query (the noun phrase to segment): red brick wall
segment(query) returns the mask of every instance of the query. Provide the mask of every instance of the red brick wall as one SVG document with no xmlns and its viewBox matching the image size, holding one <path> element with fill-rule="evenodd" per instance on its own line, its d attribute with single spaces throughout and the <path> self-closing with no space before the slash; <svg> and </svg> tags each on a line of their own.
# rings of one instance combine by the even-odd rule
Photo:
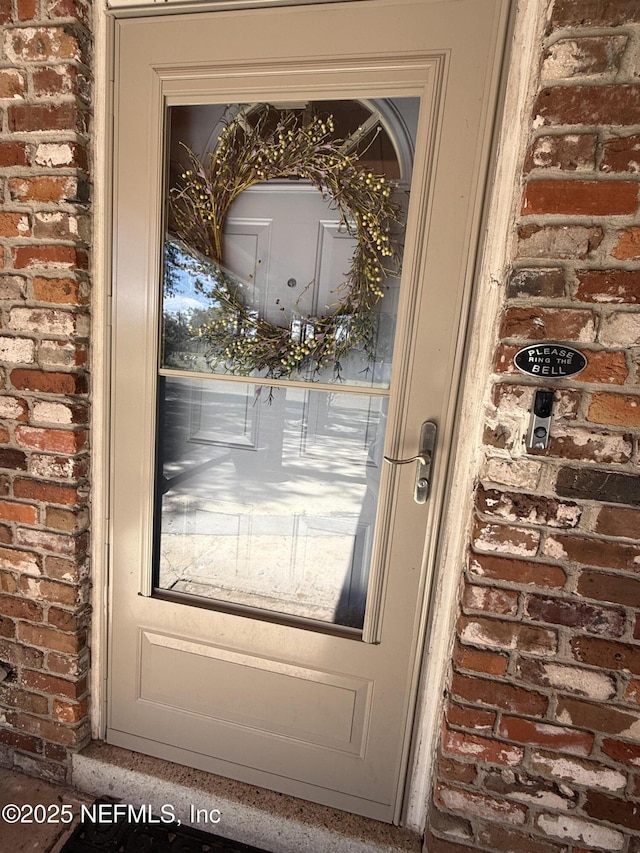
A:
<svg viewBox="0 0 640 853">
<path fill-rule="evenodd" d="M 90 109 L 88 8 L 82 0 L 0 0 L 0 367 L 0 677 L 6 675 L 0 684 L 0 763 L 58 780 L 68 779 L 68 752 L 87 740 L 88 506 L 88 275 L 90 231 L 87 170 Z"/>
<path fill-rule="evenodd" d="M 505 303 L 492 380 L 492 401 L 485 432 L 486 454 L 476 493 L 474 528 L 467 565 L 430 822 L 428 853 L 460 853 L 477 850 L 523 853 L 582 853 L 591 849 L 640 853 L 640 488 L 638 442 L 640 435 L 640 207 L 640 3 L 634 0 L 557 0 L 549 3 L 550 14 L 526 160 L 512 270 L 504 283 Z M 513 355 L 521 346 L 543 340 L 568 341 L 587 355 L 589 367 L 574 379 L 547 383 L 526 378 L 513 368 Z M 527 453 L 522 442 L 535 387 L 555 388 L 554 418 L 548 450 Z"/>
</svg>

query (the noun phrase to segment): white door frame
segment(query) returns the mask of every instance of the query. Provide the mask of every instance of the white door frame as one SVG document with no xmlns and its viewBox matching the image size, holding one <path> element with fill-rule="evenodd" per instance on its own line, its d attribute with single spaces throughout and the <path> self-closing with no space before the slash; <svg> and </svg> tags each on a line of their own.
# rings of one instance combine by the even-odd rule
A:
<svg viewBox="0 0 640 853">
<path fill-rule="evenodd" d="M 439 734 L 442 705 L 442 687 L 448 671 L 457 605 L 457 591 L 470 527 L 472 484 L 478 469 L 483 424 L 477 413 L 482 412 L 494 346 L 496 321 L 502 297 L 498 286 L 510 257 L 512 225 L 517 192 L 517 179 L 528 135 L 527 121 L 537 76 L 535 61 L 541 43 L 548 0 L 511 0 L 516 5 L 511 54 L 507 51 L 508 70 L 502 112 L 506 118 L 499 127 L 491 197 L 487 201 L 484 233 L 490 235 L 482 249 L 471 313 L 464 368 L 460 380 L 458 433 L 466 437 L 454 454 L 449 475 L 450 488 L 438 545 L 437 573 L 433 580 L 433 615 L 426 643 L 412 755 L 402 822 L 412 829 L 424 829 L 434 749 Z M 109 598 L 108 557 L 110 460 L 109 456 L 110 336 L 112 117 L 113 16 L 103 6 L 94 7 L 95 66 L 94 105 L 94 233 L 93 248 L 94 266 L 92 326 L 93 423 L 92 446 L 92 657 L 91 680 L 93 738 L 103 739 L 106 725 L 107 617 Z M 238 0 L 208 6 L 232 8 L 287 4 L 296 0 Z M 169 11 L 187 11 L 190 6 L 179 4 Z M 152 2 L 147 13 L 158 14 L 158 6 Z M 205 8 L 205 4 L 191 4 L 191 8 Z"/>
</svg>

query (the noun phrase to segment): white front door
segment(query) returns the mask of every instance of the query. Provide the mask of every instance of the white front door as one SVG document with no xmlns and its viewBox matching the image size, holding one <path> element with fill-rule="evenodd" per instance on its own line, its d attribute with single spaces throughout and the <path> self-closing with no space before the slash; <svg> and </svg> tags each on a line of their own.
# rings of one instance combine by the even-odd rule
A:
<svg viewBox="0 0 640 853">
<path fill-rule="evenodd" d="M 359 0 L 355 2 L 121 20 L 116 27 L 116 175 L 114 196 L 112 588 L 108 741 L 115 744 L 386 821 L 399 818 L 436 552 L 436 537 L 452 435 L 456 393 L 489 152 L 507 0 Z M 273 124 L 279 117 L 337 113 L 349 145 L 358 137 L 361 111 L 372 119 L 381 152 L 361 143 L 355 165 L 394 180 L 403 223 L 391 241 L 403 244 L 402 275 L 385 279 L 369 344 L 359 341 L 339 365 L 311 373 L 285 368 L 249 370 L 233 353 L 254 352 L 258 321 L 283 330 L 300 347 L 321 337 L 328 315 L 334 337 L 349 336 L 363 315 L 340 289 L 364 226 L 336 214 L 336 195 L 288 178 L 256 184 L 238 196 L 225 221 L 222 280 L 202 244 L 185 244 L 171 200 L 188 179 L 185 165 L 174 163 L 182 143 L 203 157 L 220 143 L 220 119 L 252 123 L 262 109 Z M 426 420 L 438 428 L 428 501 L 415 501 L 416 463 L 389 465 L 381 457 L 415 457 Z M 238 304 L 250 306 L 234 327 Z"/>
</svg>

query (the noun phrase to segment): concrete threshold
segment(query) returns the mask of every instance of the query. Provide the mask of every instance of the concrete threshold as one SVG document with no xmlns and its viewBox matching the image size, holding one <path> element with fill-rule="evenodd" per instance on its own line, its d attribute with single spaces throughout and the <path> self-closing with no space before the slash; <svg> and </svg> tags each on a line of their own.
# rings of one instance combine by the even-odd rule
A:
<svg viewBox="0 0 640 853">
<path fill-rule="evenodd" d="M 176 818 L 191 826 L 274 853 L 421 853 L 421 838 L 411 831 L 276 793 L 110 745 L 96 741 L 73 757 L 73 786 L 84 793 L 114 798 L 136 807 L 148 804 L 155 815 L 161 815 L 162 806 L 171 806 Z M 216 825 L 217 812 L 211 810 L 220 811 L 220 820 Z"/>
</svg>

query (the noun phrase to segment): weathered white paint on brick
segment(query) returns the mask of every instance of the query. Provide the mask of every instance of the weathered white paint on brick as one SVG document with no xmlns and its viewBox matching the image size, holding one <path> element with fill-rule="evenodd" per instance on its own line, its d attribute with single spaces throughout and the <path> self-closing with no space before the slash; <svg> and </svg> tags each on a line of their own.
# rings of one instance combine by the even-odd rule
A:
<svg viewBox="0 0 640 853">
<path fill-rule="evenodd" d="M 588 844 L 592 846 L 612 851 L 622 850 L 626 839 L 623 834 L 601 825 L 567 815 L 542 814 L 537 819 L 537 824 L 545 834 L 558 838 L 571 840 Z"/>
<path fill-rule="evenodd" d="M 543 552 L 545 555 L 559 560 L 567 558 L 567 553 L 559 542 L 552 537 L 548 537 L 543 546 Z"/>
<path fill-rule="evenodd" d="M 16 419 L 24 413 L 24 408 L 20 401 L 14 398 L 6 396 L 0 396 L 0 418 Z"/>
<path fill-rule="evenodd" d="M 627 779 L 626 775 L 614 769 L 598 766 L 592 763 L 564 756 L 553 756 L 534 752 L 531 758 L 531 767 L 539 772 L 548 773 L 555 777 L 577 785 L 600 788 L 610 791 L 622 791 L 626 786 Z"/>
<path fill-rule="evenodd" d="M 0 550 L 0 569 L 4 569 L 8 571 L 16 571 L 31 575 L 42 575 L 41 571 L 38 565 L 36 555 L 25 552 L 13 551 L 10 559 L 4 557 L 3 553 Z"/>
<path fill-rule="evenodd" d="M 537 553 L 540 536 L 539 531 L 531 530 L 515 529 L 498 525 L 486 525 L 474 540 L 474 547 L 481 552 L 492 552 L 528 556 L 532 556 Z"/>
<path fill-rule="evenodd" d="M 33 340 L 24 338 L 2 337 L 0 340 L 0 360 L 21 364 L 29 364 L 34 362 L 35 354 L 35 343 Z"/>
<path fill-rule="evenodd" d="M 70 143 L 42 143 L 37 146 L 34 161 L 37 165 L 47 167 L 59 167 L 73 164 L 74 154 L 73 149 Z"/>
<path fill-rule="evenodd" d="M 542 465 L 538 462 L 527 460 L 513 460 L 508 458 L 490 457 L 485 460 L 481 473 L 481 480 L 509 486 L 517 486 L 523 489 L 535 489 L 538 484 Z"/>
<path fill-rule="evenodd" d="M 447 788 L 443 788 L 440 793 L 442 800 L 448 808 L 459 811 L 468 816 L 473 814 L 486 818 L 492 816 L 496 817 L 499 815 L 500 820 L 510 824 L 519 825 L 524 824 L 525 816 L 520 808 L 506 801 L 501 801 L 493 799 L 487 801 L 485 797 L 463 792 Z"/>
<path fill-rule="evenodd" d="M 600 343 L 618 348 L 640 344 L 640 314 L 636 313 L 622 312 L 616 312 L 610 316 L 603 318 L 598 336 Z"/>
<path fill-rule="evenodd" d="M 74 463 L 72 459 L 68 459 L 62 456 L 56 456 L 37 454 L 32 454 L 29 463 L 29 472 L 37 476 L 46 478 L 63 479 L 68 479 L 73 477 L 74 471 Z"/>
<path fill-rule="evenodd" d="M 631 438 L 617 434 L 603 434 L 581 428 L 570 428 L 556 427 L 552 432 L 552 438 L 557 439 L 567 438 L 575 447 L 584 447 L 590 449 L 588 458 L 592 458 L 596 461 L 603 461 L 625 462 L 629 459 L 633 449 L 633 444 Z"/>
<path fill-rule="evenodd" d="M 65 366 L 74 365 L 76 358 L 76 347 L 72 344 L 65 341 L 45 340 L 40 343 L 38 350 L 38 360 L 42 366 Z"/>
<path fill-rule="evenodd" d="M 616 684 L 611 677 L 597 671 L 561 665 L 545 662 L 542 667 L 545 674 L 548 686 L 571 691 L 598 701 L 605 701 L 613 697 L 616 693 Z"/>
<path fill-rule="evenodd" d="M 70 238 L 78 237 L 78 218 L 67 213 L 55 212 L 37 213 L 34 218 L 37 222 L 42 223 L 43 226 L 51 228 L 66 222 L 66 232 Z"/>
<path fill-rule="evenodd" d="M 549 47 L 549 54 L 543 63 L 542 78 L 546 80 L 557 80 L 571 78 L 579 74 L 581 78 L 600 77 L 607 73 L 610 77 L 611 72 L 590 72 L 589 65 L 589 53 L 583 49 L 579 42 L 573 39 L 562 39 Z M 624 48 L 628 39 L 626 35 L 608 36 L 608 52 L 611 57 L 617 52 L 621 52 Z M 596 42 L 600 39 L 587 39 L 582 42 Z"/>
<path fill-rule="evenodd" d="M 49 423 L 53 423 L 61 425 L 71 424 L 73 420 L 72 412 L 70 408 L 64 404 L 51 402 L 35 402 L 33 408 L 33 422 Z"/>
<path fill-rule="evenodd" d="M 10 313 L 9 325 L 13 329 L 21 331 L 29 331 L 33 333 L 58 334 L 62 336 L 73 335 L 76 329 L 76 315 L 71 312 L 53 309 L 25 308 L 13 308 Z"/>
</svg>

